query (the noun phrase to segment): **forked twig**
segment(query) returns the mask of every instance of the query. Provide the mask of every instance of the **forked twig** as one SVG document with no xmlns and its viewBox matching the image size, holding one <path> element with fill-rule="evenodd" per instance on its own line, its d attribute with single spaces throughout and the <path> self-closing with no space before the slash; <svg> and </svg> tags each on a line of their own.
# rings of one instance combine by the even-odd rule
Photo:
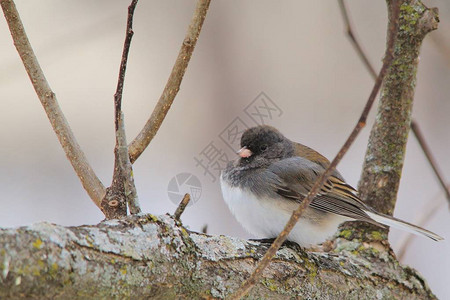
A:
<svg viewBox="0 0 450 300">
<path fill-rule="evenodd" d="M 121 62 L 117 87 L 114 97 L 115 111 L 115 124 L 116 144 L 115 151 L 116 161 L 113 178 L 114 178 L 112 185 L 124 185 L 118 188 L 122 188 L 131 214 L 141 213 L 141 211 L 133 176 L 132 167 L 129 157 L 125 130 L 124 117 L 123 113 L 121 109 L 123 89 L 127 64 L 128 56 L 132 38 L 134 33 L 132 28 L 134 11 L 139 0 L 133 0 L 128 8 L 128 12 L 126 34 Z"/>
<path fill-rule="evenodd" d="M 198 0 L 195 11 L 177 58 L 167 83 L 149 119 L 137 137 L 133 140 L 129 146 L 129 152 L 131 164 L 135 162 L 149 144 L 159 129 L 173 102 L 180 88 L 182 80 L 196 44 L 210 4 L 210 0 Z"/>
<path fill-rule="evenodd" d="M 348 138 L 334 159 L 325 171 L 315 182 L 307 196 L 293 213 L 283 230 L 274 241 L 261 260 L 252 274 L 234 294 L 229 298 L 234 299 L 240 299 L 247 294 L 262 275 L 263 270 L 268 266 L 272 258 L 285 240 L 303 212 L 309 205 L 333 171 L 353 142 L 363 127 L 365 126 L 367 117 L 380 88 L 384 78 L 394 58 L 394 44 L 398 30 L 398 22 L 400 1 L 394 1 L 392 8 L 392 21 L 389 29 L 390 33 L 383 64 L 370 95 L 359 120 Z"/>
<path fill-rule="evenodd" d="M 65 117 L 58 104 L 56 96 L 50 87 L 35 55 L 28 38 L 13 0 L 1 0 L 0 4 L 9 27 L 14 43 L 38 97 L 50 121 L 52 127 L 69 161 L 74 169 L 84 188 L 94 203 L 100 208 L 102 198 L 104 197 L 106 189 L 94 172 L 78 143 Z"/>
</svg>

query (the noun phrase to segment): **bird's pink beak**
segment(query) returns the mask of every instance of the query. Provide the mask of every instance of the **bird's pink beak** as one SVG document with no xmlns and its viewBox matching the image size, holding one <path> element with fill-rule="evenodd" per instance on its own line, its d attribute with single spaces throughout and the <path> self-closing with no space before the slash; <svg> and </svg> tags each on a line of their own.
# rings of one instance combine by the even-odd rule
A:
<svg viewBox="0 0 450 300">
<path fill-rule="evenodd" d="M 237 153 L 241 158 L 247 158 L 251 156 L 252 155 L 252 151 L 248 149 L 244 146 L 244 147 L 240 149 Z"/>
</svg>

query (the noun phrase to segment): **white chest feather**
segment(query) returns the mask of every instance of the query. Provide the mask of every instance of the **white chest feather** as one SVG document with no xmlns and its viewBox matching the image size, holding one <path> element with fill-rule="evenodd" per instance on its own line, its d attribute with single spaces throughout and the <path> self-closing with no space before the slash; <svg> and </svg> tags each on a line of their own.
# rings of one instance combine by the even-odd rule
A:
<svg viewBox="0 0 450 300">
<path fill-rule="evenodd" d="M 275 238 L 283 229 L 298 204 L 290 201 L 279 199 L 263 199 L 258 198 L 252 193 L 236 187 L 232 187 L 221 178 L 221 186 L 224 199 L 232 213 L 240 224 L 250 233 L 256 236 L 256 238 Z M 288 240 L 293 241 L 304 247 L 320 244 L 335 233 L 339 224 L 346 220 L 345 218 L 334 214 L 327 214 L 325 220 L 311 209 L 307 209 L 301 218 L 288 236 Z"/>
</svg>

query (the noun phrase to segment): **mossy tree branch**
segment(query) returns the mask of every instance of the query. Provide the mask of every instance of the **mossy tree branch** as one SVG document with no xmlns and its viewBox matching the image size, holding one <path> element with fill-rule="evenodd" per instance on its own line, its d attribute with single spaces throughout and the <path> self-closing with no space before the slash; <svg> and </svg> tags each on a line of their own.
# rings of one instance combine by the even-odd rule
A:
<svg viewBox="0 0 450 300">
<path fill-rule="evenodd" d="M 410 127 L 412 110 L 420 48 L 423 40 L 428 32 L 436 29 L 439 21 L 437 8 L 428 9 L 420 0 L 407 0 L 402 3 L 400 11 L 400 27 L 395 46 L 395 58 L 392 65 L 387 74 L 383 85 L 375 123 L 371 131 L 359 187 L 361 198 L 378 211 L 392 215 L 394 209 L 404 161 L 407 140 Z M 389 13 L 389 23 L 393 21 Z M 387 0 L 389 6 L 391 1 Z"/>
<path fill-rule="evenodd" d="M 222 236 L 210 236 L 189 232 L 170 216 L 157 217 L 150 215 L 133 215 L 120 220 L 107 221 L 96 226 L 64 227 L 47 223 L 43 223 L 21 228 L 0 230 L 0 299 L 129 299 L 208 299 L 225 298 L 238 288 L 243 279 L 249 275 L 258 261 L 263 256 L 269 245 Z M 436 299 L 422 278 L 411 268 L 401 266 L 388 252 L 376 250 L 369 245 L 338 239 L 335 253 L 305 252 L 295 245 L 285 245 L 279 250 L 268 268 L 249 294 L 249 299 L 357 299 Z"/>
<path fill-rule="evenodd" d="M 224 237 L 190 233 L 169 217 L 135 215 L 121 220 L 109 221 L 95 226 L 65 227 L 44 223 L 22 228 L 0 230 L 0 298 L 11 299 L 23 298 L 46 299 L 126 298 L 132 296 L 138 298 L 224 298 L 237 290 L 244 279 L 248 277 L 269 247 L 265 244 Z M 350 241 L 338 237 L 335 251 L 331 253 L 306 253 L 294 246 L 282 246 L 249 294 L 250 298 L 275 298 L 279 299 L 302 298 L 334 299 L 339 298 L 378 298 L 431 299 L 435 298 L 423 279 L 414 270 L 400 265 L 390 252 L 374 243 Z M 406 89 L 408 83 L 414 85 L 419 45 L 415 59 L 409 60 L 415 67 L 397 65 L 393 67 L 383 91 L 395 80 L 399 81 L 398 88 Z M 416 9 L 417 1 L 405 1 L 403 24 L 411 24 L 408 18 L 419 16 L 413 27 L 437 18 L 436 10 Z M 411 69 L 413 69 L 412 80 L 401 81 Z M 397 43 L 396 49 L 402 56 L 402 44 Z M 395 67 L 404 70 L 395 76 Z M 383 237 L 378 235 L 372 238 L 382 241 Z M 396 97 L 383 93 L 381 97 Z M 399 102 L 403 101 L 401 92 L 398 96 Z M 407 6 L 414 3 L 412 12 Z M 399 30 L 409 31 L 409 26 Z M 413 87 L 410 101 L 409 108 L 412 103 Z M 433 17 L 422 19 L 427 14 Z M 376 176 L 368 179 L 376 181 Z M 10 1 L 0 0 L 2 4 Z"/>
<path fill-rule="evenodd" d="M 418 123 L 413 120 L 411 122 L 411 128 L 430 165 L 438 180 L 444 192 L 449 203 L 450 203 L 450 189 L 445 182 L 444 177 L 442 173 L 439 168 L 438 164 L 433 155 L 430 148 L 425 140 L 425 138 L 421 132 Z M 346 29 L 347 34 L 351 41 L 357 54 L 358 54 L 369 73 L 375 81 L 377 75 L 374 67 L 370 62 L 368 57 L 366 53 L 363 49 L 354 32 L 351 24 L 348 10 L 344 0 L 338 0 L 343 17 L 343 19 Z"/>
</svg>

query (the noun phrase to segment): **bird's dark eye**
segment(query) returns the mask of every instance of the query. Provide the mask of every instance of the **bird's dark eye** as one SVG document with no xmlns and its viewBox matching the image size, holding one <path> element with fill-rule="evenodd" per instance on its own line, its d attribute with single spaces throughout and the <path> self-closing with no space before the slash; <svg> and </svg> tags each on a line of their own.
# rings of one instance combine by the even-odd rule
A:
<svg viewBox="0 0 450 300">
<path fill-rule="evenodd" d="M 264 144 L 260 146 L 260 150 L 263 151 L 265 151 L 266 150 L 268 146 L 265 144 Z"/>
</svg>

